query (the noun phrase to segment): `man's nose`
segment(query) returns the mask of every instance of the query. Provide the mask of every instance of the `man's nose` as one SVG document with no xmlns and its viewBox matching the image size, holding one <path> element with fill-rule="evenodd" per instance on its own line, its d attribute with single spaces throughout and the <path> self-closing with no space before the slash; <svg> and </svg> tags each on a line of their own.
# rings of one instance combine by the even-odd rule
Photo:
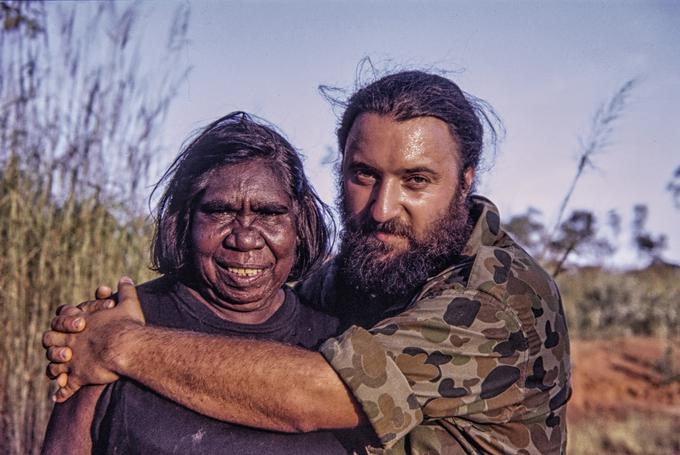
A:
<svg viewBox="0 0 680 455">
<path fill-rule="evenodd" d="M 388 180 L 384 180 L 374 187 L 373 199 L 371 207 L 371 215 L 374 221 L 381 223 L 399 217 L 402 208 L 401 203 L 401 190 L 398 183 Z"/>
<path fill-rule="evenodd" d="M 225 239 L 224 243 L 226 247 L 240 251 L 249 251 L 263 248 L 265 243 L 263 238 L 259 231 L 251 226 L 238 223 L 234 227 L 229 235 Z"/>
</svg>

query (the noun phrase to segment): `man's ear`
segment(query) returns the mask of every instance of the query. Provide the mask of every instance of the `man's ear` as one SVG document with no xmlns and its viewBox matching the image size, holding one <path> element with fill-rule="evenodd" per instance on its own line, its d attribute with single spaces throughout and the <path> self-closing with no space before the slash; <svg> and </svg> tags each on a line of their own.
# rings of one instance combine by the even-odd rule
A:
<svg viewBox="0 0 680 455">
<path fill-rule="evenodd" d="M 464 184 L 463 188 L 466 198 L 473 187 L 476 174 L 475 168 L 471 167 L 464 171 L 463 176 Z"/>
</svg>

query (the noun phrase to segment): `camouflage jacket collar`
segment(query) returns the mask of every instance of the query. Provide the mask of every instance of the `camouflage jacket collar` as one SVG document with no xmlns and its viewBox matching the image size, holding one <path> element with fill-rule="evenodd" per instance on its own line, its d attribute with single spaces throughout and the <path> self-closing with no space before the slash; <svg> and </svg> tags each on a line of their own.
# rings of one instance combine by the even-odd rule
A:
<svg viewBox="0 0 680 455">
<path fill-rule="evenodd" d="M 474 219 L 476 219 L 476 223 L 466 245 L 460 255 L 469 257 L 475 256 L 481 247 L 494 245 L 497 241 L 501 234 L 499 213 L 497 208 L 491 201 L 484 197 L 479 195 L 471 195 L 472 206 L 470 210 L 470 216 Z"/>
<path fill-rule="evenodd" d="M 429 283 L 436 278 L 446 274 L 454 273 L 457 278 L 449 277 L 449 280 L 454 280 L 462 283 L 467 281 L 475 258 L 482 247 L 492 246 L 496 244 L 501 235 L 500 222 L 500 217 L 497 207 L 488 199 L 479 195 L 472 195 L 471 200 L 470 217 L 476 222 L 469 239 L 460 255 L 447 267 L 436 275 L 431 276 L 428 280 Z M 412 302 L 414 302 L 427 288 L 426 284 L 423 289 Z"/>
<path fill-rule="evenodd" d="M 447 282 L 467 283 L 475 259 L 481 248 L 495 245 L 502 235 L 499 212 L 496 206 L 488 199 L 479 195 L 471 195 L 470 217 L 476 222 L 471 234 L 461 253 L 450 265 L 440 272 L 430 277 L 427 282 L 410 302 L 409 306 L 414 305 L 422 296 L 426 294 L 430 284 L 443 275 L 447 275 Z"/>
</svg>

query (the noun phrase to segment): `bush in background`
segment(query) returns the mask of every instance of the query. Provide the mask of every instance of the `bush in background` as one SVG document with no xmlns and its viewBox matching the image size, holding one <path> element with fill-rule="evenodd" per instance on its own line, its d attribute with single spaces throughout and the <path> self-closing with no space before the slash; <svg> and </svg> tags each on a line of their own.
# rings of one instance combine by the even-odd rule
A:
<svg viewBox="0 0 680 455">
<path fill-rule="evenodd" d="M 598 267 L 582 267 L 561 275 L 557 279 L 563 298 L 572 336 L 579 338 L 599 338 L 612 336 L 631 335 L 670 337 L 680 336 L 680 267 L 663 263 L 655 263 L 644 269 L 633 271 L 613 271 Z"/>
</svg>

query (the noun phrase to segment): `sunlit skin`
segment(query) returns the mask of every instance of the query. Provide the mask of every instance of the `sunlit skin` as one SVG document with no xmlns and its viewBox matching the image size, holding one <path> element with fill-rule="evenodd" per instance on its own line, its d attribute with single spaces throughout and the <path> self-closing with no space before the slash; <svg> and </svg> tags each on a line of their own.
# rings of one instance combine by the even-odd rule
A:
<svg viewBox="0 0 680 455">
<path fill-rule="evenodd" d="M 416 238 L 420 240 L 425 237 L 431 224 L 442 216 L 449 207 L 459 185 L 459 165 L 460 148 L 445 122 L 435 117 L 419 117 L 399 122 L 392 117 L 370 113 L 363 113 L 354 122 L 347 139 L 343 161 L 343 183 L 345 195 L 345 211 L 356 223 L 372 219 L 379 224 L 395 218 L 412 228 Z M 409 248 L 409 240 L 404 236 L 381 232 L 370 234 L 391 247 L 392 254 L 397 254 Z M 465 191 L 469 191 L 475 172 L 471 169 L 464 173 Z"/>
<path fill-rule="evenodd" d="M 191 246 L 194 262 L 193 267 L 199 281 L 200 293 L 193 291 L 195 295 L 220 317 L 242 323 L 258 323 L 266 321 L 283 304 L 284 294 L 282 287 L 294 265 L 297 239 L 296 234 L 295 216 L 291 199 L 281 183 L 280 179 L 268 164 L 260 160 L 225 166 L 213 171 L 203 195 L 193 211 L 191 225 Z"/>
</svg>

